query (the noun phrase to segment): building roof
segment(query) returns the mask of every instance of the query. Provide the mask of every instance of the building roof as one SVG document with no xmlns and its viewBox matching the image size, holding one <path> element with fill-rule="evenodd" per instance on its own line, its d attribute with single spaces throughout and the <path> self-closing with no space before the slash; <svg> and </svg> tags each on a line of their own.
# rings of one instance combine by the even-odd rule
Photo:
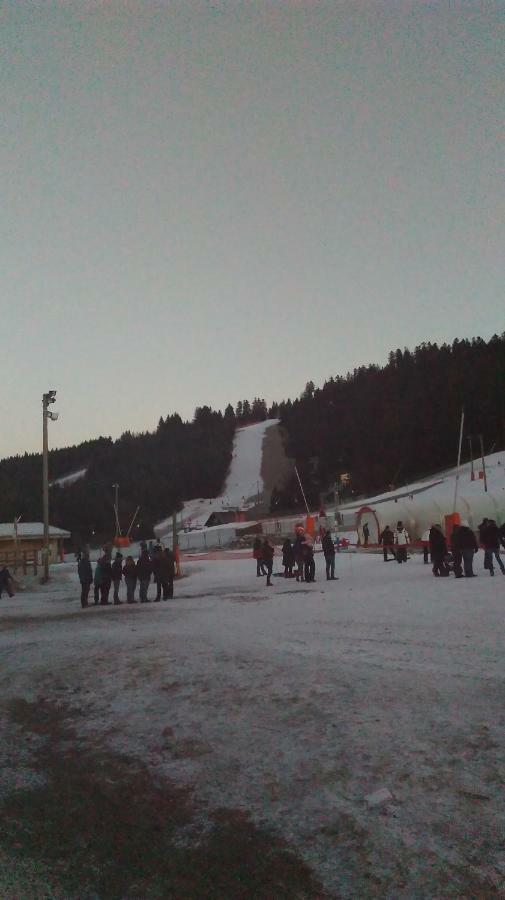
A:
<svg viewBox="0 0 505 900">
<path fill-rule="evenodd" d="M 19 522 L 17 528 L 18 539 L 31 539 L 42 538 L 44 534 L 44 525 L 40 522 Z M 7 523 L 0 523 L 0 539 L 13 539 L 15 536 L 15 529 L 12 521 Z M 70 532 L 54 526 L 49 525 L 49 534 L 50 538 L 68 538 L 71 536 Z"/>
</svg>

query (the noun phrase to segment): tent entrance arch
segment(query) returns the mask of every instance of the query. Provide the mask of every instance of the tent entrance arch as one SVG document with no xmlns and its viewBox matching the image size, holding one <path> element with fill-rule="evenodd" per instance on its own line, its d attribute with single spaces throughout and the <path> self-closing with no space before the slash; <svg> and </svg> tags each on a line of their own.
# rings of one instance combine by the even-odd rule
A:
<svg viewBox="0 0 505 900">
<path fill-rule="evenodd" d="M 365 506 L 358 511 L 356 518 L 356 522 L 359 540 L 363 545 L 363 526 L 367 523 L 369 530 L 369 543 L 378 545 L 381 531 L 378 518 L 375 512 L 372 508 Z"/>
</svg>

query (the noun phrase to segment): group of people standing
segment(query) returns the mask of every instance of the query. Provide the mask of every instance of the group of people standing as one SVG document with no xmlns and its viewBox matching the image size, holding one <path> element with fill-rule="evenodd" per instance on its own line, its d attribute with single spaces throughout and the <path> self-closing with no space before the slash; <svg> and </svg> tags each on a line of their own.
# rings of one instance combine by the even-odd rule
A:
<svg viewBox="0 0 505 900">
<path fill-rule="evenodd" d="M 408 533 L 402 522 L 398 521 L 397 526 L 394 532 L 388 524 L 381 533 L 379 540 L 383 549 L 383 558 L 386 563 L 390 559 L 389 555 L 399 563 L 407 562 L 407 550 L 410 540 Z"/>
<path fill-rule="evenodd" d="M 297 582 L 311 583 L 315 581 L 315 570 L 314 547 L 312 538 L 301 525 L 296 527 L 294 541 L 287 537 L 282 546 L 282 562 L 285 578 L 294 577 Z M 267 575 L 267 587 L 272 585 L 271 578 L 275 548 L 266 536 L 263 540 L 257 535 L 253 544 L 253 556 L 256 561 L 257 569 L 257 577 Z M 322 537 L 322 547 L 325 558 L 327 580 L 336 580 L 335 571 L 335 547 L 330 531 L 324 531 Z"/>
<path fill-rule="evenodd" d="M 87 608 L 91 585 L 94 585 L 94 605 L 110 605 L 109 594 L 113 588 L 113 605 L 121 605 L 122 601 L 118 595 L 123 578 L 126 586 L 126 602 L 130 604 L 151 602 L 148 595 L 151 577 L 156 585 L 156 594 L 154 602 L 173 598 L 173 586 L 175 571 L 175 562 L 173 552 L 168 548 L 164 549 L 160 544 L 155 545 L 150 553 L 145 544 L 141 544 L 140 555 L 136 562 L 132 556 L 127 556 L 124 562 L 122 553 L 117 551 L 113 560 L 111 550 L 106 547 L 97 562 L 94 573 L 89 556 L 89 551 L 85 550 L 78 561 L 78 574 L 81 585 L 81 608 Z M 137 584 L 139 588 L 139 602 L 135 598 Z"/>
<path fill-rule="evenodd" d="M 494 520 L 485 518 L 478 527 L 479 543 L 469 524 L 465 521 L 455 526 L 452 532 L 450 542 L 450 553 L 444 533 L 439 525 L 433 525 L 429 534 L 429 543 L 433 574 L 437 576 L 449 576 L 451 569 L 457 578 L 464 577 L 475 577 L 473 566 L 474 555 L 478 552 L 480 543 L 484 551 L 484 569 L 489 571 L 490 576 L 494 576 L 494 560 L 498 565 L 501 571 L 505 576 L 505 567 L 500 555 L 500 545 L 505 546 L 505 523 L 499 528 Z"/>
</svg>

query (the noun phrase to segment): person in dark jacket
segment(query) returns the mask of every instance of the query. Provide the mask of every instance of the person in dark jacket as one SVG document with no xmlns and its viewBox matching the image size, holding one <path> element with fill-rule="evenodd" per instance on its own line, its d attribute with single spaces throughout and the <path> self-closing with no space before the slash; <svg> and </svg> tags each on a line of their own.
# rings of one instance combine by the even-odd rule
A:
<svg viewBox="0 0 505 900">
<path fill-rule="evenodd" d="M 142 551 L 136 566 L 137 576 L 139 583 L 139 595 L 141 603 L 145 603 L 150 602 L 148 595 L 148 589 L 152 572 L 152 565 L 147 548 Z"/>
<path fill-rule="evenodd" d="M 503 574 L 505 575 L 505 567 L 500 556 L 500 543 L 499 530 L 494 520 L 487 520 L 487 524 L 481 533 L 481 541 L 484 547 L 484 568 L 488 569 L 491 576 L 494 576 L 493 557 L 495 558 Z"/>
<path fill-rule="evenodd" d="M 85 609 L 88 605 L 88 599 L 90 587 L 93 581 L 93 576 L 91 563 L 89 557 L 89 552 L 85 549 L 78 562 L 78 575 L 81 586 L 81 607 Z"/>
<path fill-rule="evenodd" d="M 479 542 L 482 546 L 483 544 L 483 534 L 488 524 L 489 520 L 485 517 L 482 521 L 477 527 L 478 532 L 479 536 Z"/>
<path fill-rule="evenodd" d="M 259 577 L 266 574 L 266 570 L 263 563 L 262 548 L 262 541 L 260 537 L 256 536 L 253 543 L 253 557 L 256 561 L 257 567 L 257 577 Z"/>
<path fill-rule="evenodd" d="M 473 531 L 471 530 L 466 521 L 463 521 L 460 526 L 456 526 L 452 533 L 451 541 L 454 560 L 454 571 L 455 577 L 462 577 L 463 573 L 461 564 L 463 563 L 465 577 L 474 577 L 473 566 L 473 559 L 474 555 L 478 550 L 478 545 Z"/>
<path fill-rule="evenodd" d="M 101 576 L 100 589 L 100 605 L 109 605 L 109 599 L 108 599 L 112 581 L 112 573 L 111 556 L 109 551 L 106 551 L 100 559 Z"/>
<path fill-rule="evenodd" d="M 394 533 L 389 525 L 386 525 L 380 536 L 380 542 L 383 547 L 383 557 L 384 561 L 388 561 L 388 554 L 390 551 L 394 560 L 396 557 L 394 546 Z"/>
<path fill-rule="evenodd" d="M 111 568 L 112 572 L 113 592 L 114 605 L 120 605 L 121 603 L 119 596 L 119 589 L 122 578 L 122 564 L 123 556 L 118 550 Z"/>
<path fill-rule="evenodd" d="M 304 577 L 306 582 L 315 582 L 315 568 L 314 551 L 312 539 L 310 535 L 306 535 L 303 544 Z"/>
<path fill-rule="evenodd" d="M 447 553 L 447 546 L 445 537 L 439 525 L 432 525 L 429 534 L 430 549 L 433 565 L 432 569 L 433 573 L 436 577 L 449 575 L 449 570 L 446 565 L 445 560 Z"/>
<path fill-rule="evenodd" d="M 296 582 L 304 581 L 304 549 L 305 533 L 302 526 L 297 526 L 295 532 L 295 539 L 293 545 L 293 553 L 297 567 L 296 576 Z"/>
<path fill-rule="evenodd" d="M 505 548 L 505 523 L 504 523 L 498 528 L 499 539 L 503 547 Z"/>
<path fill-rule="evenodd" d="M 282 562 L 284 569 L 284 578 L 292 577 L 293 572 L 293 568 L 295 561 L 294 553 L 292 544 L 290 539 L 287 537 L 282 546 L 282 553 L 283 555 Z"/>
<path fill-rule="evenodd" d="M 123 576 L 124 576 L 127 593 L 127 603 L 129 604 L 138 603 L 135 599 L 135 592 L 137 580 L 137 571 L 136 564 L 132 556 L 127 556 L 123 570 Z"/>
<path fill-rule="evenodd" d="M 363 539 L 364 547 L 367 547 L 369 539 L 370 533 L 368 524 L 365 522 L 362 528 L 363 534 Z"/>
<path fill-rule="evenodd" d="M 273 567 L 273 560 L 275 552 L 274 546 L 270 542 L 266 536 L 262 544 L 262 555 L 263 563 L 266 568 L 267 579 L 266 584 L 268 586 L 272 586 L 271 578 Z"/>
<path fill-rule="evenodd" d="M 322 538 L 322 549 L 325 557 L 326 569 L 326 576 L 327 580 L 335 580 L 335 546 L 330 531 L 326 530 Z"/>
<path fill-rule="evenodd" d="M 100 598 L 101 572 L 101 558 L 99 558 L 96 564 L 93 580 L 94 588 L 94 605 L 98 605 Z"/>
<path fill-rule="evenodd" d="M 162 593 L 162 587 L 161 566 L 163 551 L 160 545 L 156 545 L 153 551 L 151 558 L 153 578 L 156 584 L 157 591 L 156 593 L 155 602 L 160 602 Z"/>
<path fill-rule="evenodd" d="M 13 581 L 10 573 L 7 567 L 3 566 L 0 570 L 0 599 L 3 592 L 6 591 L 9 597 L 14 596 Z"/>
<path fill-rule="evenodd" d="M 173 599 L 173 590 L 175 570 L 175 560 L 174 555 L 171 549 L 167 548 L 162 552 L 159 567 L 159 575 L 163 592 L 162 600 Z"/>
</svg>

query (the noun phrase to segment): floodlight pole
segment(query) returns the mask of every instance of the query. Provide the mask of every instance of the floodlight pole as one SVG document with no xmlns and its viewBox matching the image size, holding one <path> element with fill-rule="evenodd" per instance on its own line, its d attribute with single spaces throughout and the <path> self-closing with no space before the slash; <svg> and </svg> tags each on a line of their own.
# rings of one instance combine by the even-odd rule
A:
<svg viewBox="0 0 505 900">
<path fill-rule="evenodd" d="M 43 451 L 42 455 L 43 471 L 43 575 L 43 582 L 46 583 L 49 579 L 49 494 L 48 471 L 48 429 L 47 422 L 49 418 L 56 419 L 58 414 L 49 412 L 48 406 L 55 402 L 56 391 L 52 390 L 45 393 L 42 398 L 43 410 Z"/>
<path fill-rule="evenodd" d="M 48 475 L 48 428 L 47 424 L 48 416 L 48 394 L 44 394 L 43 397 L 43 524 L 44 528 L 43 541 L 43 582 L 46 583 L 49 578 L 49 498 Z"/>
</svg>

